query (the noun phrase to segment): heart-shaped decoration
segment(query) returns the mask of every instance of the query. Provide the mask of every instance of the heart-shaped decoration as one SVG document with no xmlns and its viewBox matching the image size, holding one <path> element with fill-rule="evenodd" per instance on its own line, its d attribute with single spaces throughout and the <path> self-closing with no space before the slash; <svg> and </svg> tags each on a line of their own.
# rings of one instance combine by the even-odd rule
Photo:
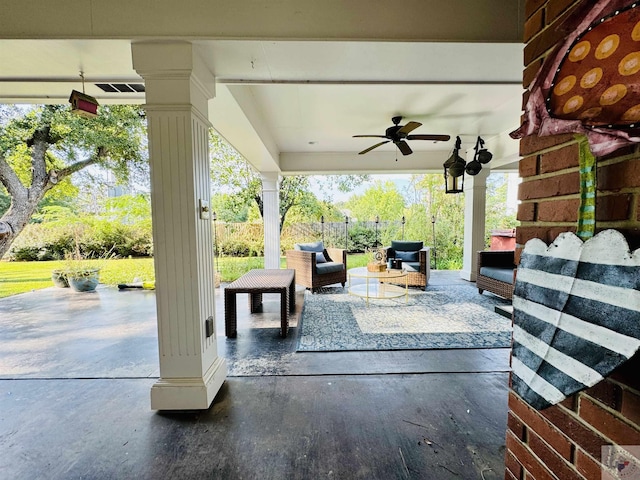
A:
<svg viewBox="0 0 640 480">
<path fill-rule="evenodd" d="M 561 233 L 549 247 L 539 239 L 530 240 L 525 245 L 517 273 L 513 299 L 514 321 L 512 368 L 512 389 L 536 409 L 542 409 L 561 401 L 570 395 L 594 385 L 635 354 L 640 347 L 640 248 L 632 253 L 624 236 L 616 230 L 605 230 L 583 243 L 574 233 Z"/>
</svg>

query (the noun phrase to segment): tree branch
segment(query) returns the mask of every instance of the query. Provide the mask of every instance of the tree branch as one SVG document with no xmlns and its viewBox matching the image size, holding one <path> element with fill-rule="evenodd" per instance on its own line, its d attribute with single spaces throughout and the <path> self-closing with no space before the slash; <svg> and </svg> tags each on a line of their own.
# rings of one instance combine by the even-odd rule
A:
<svg viewBox="0 0 640 480">
<path fill-rule="evenodd" d="M 94 164 L 98 162 L 102 159 L 107 157 L 107 150 L 103 147 L 99 147 L 96 152 L 96 154 L 84 160 L 76 162 L 58 170 L 57 173 L 58 181 L 76 172 L 81 170 L 90 165 Z"/>
<path fill-rule="evenodd" d="M 26 188 L 6 161 L 5 156 L 0 156 L 0 181 L 7 191 L 10 197 L 22 196 L 26 196 Z"/>
</svg>

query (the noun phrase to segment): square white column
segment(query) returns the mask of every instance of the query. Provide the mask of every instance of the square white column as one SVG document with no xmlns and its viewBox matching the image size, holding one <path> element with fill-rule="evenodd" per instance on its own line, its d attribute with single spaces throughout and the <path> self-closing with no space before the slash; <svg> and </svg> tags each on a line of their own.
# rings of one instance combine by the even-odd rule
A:
<svg viewBox="0 0 640 480">
<path fill-rule="evenodd" d="M 485 249 L 485 237 L 486 191 L 486 180 L 490 172 L 490 168 L 485 164 L 478 175 L 472 176 L 465 174 L 464 189 L 465 200 L 464 221 L 463 267 L 460 273 L 461 278 L 470 281 L 476 281 L 477 251 Z M 471 153 L 475 152 L 471 149 Z"/>
<path fill-rule="evenodd" d="M 263 217 L 264 231 L 264 258 L 265 268 L 270 269 L 280 269 L 280 223 L 279 200 L 279 172 L 261 172 L 262 184 Z"/>
<path fill-rule="evenodd" d="M 132 44 L 134 68 L 145 80 L 151 179 L 151 189 L 160 366 L 160 379 L 151 388 L 151 409 L 162 410 L 207 409 L 226 378 L 226 361 L 217 354 L 215 325 L 213 243 L 212 223 L 210 218 L 209 141 L 208 100 L 214 96 L 214 79 L 189 43 L 145 43 Z"/>
</svg>

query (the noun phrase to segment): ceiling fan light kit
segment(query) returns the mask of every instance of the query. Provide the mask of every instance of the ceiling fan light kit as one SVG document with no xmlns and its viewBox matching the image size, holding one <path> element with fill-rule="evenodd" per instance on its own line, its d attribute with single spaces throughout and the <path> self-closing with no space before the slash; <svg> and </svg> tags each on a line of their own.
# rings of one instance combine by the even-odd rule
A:
<svg viewBox="0 0 640 480">
<path fill-rule="evenodd" d="M 394 116 L 392 119 L 393 126 L 387 128 L 384 135 L 354 135 L 353 138 L 361 138 L 365 137 L 372 138 L 380 138 L 384 140 L 360 152 L 360 155 L 365 154 L 374 149 L 389 142 L 393 142 L 403 155 L 409 155 L 413 152 L 406 140 L 419 140 L 442 141 L 449 141 L 450 135 L 422 134 L 416 134 L 412 135 L 409 133 L 423 125 L 418 122 L 411 121 L 404 125 L 399 125 L 403 118 L 400 116 Z"/>
<path fill-rule="evenodd" d="M 461 139 L 457 135 L 455 146 L 451 156 L 443 165 L 444 169 L 445 189 L 445 193 L 462 193 L 464 190 L 464 173 L 473 176 L 479 174 L 482 169 L 482 165 L 490 162 L 493 156 L 488 150 L 483 148 L 485 141 L 478 135 L 476 144 L 474 148 L 475 152 L 473 160 L 467 164 L 465 160 L 459 156 L 459 151 L 461 147 Z"/>
</svg>

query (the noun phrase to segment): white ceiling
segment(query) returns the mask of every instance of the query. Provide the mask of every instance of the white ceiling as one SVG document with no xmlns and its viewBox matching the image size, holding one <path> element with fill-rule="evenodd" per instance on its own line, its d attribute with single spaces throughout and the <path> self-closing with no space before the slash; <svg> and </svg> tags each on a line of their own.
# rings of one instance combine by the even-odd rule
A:
<svg viewBox="0 0 640 480">
<path fill-rule="evenodd" d="M 200 55 L 218 80 L 217 96 L 210 104 L 210 118 L 215 128 L 255 165 L 264 170 L 280 170 L 284 173 L 334 171 L 421 171 L 438 169 L 451 151 L 456 135 L 461 135 L 465 148 L 471 148 L 480 134 L 496 155 L 491 167 L 514 168 L 517 160 L 517 142 L 506 135 L 518 126 L 521 110 L 522 45 L 518 43 L 379 42 L 227 40 L 196 40 Z M 0 40 L 0 103 L 66 103 L 71 89 L 82 90 L 79 71 L 84 71 L 86 93 L 96 97 L 101 103 L 144 103 L 144 93 L 104 93 L 94 83 L 142 83 L 132 66 L 130 40 Z M 410 141 L 414 154 L 403 158 L 390 143 L 360 157 L 356 153 L 377 142 L 375 138 L 351 138 L 356 134 L 383 134 L 395 114 L 424 124 L 412 133 L 431 133 L 452 135 L 450 142 Z M 257 160 L 255 142 L 263 143 L 274 161 Z"/>
</svg>

